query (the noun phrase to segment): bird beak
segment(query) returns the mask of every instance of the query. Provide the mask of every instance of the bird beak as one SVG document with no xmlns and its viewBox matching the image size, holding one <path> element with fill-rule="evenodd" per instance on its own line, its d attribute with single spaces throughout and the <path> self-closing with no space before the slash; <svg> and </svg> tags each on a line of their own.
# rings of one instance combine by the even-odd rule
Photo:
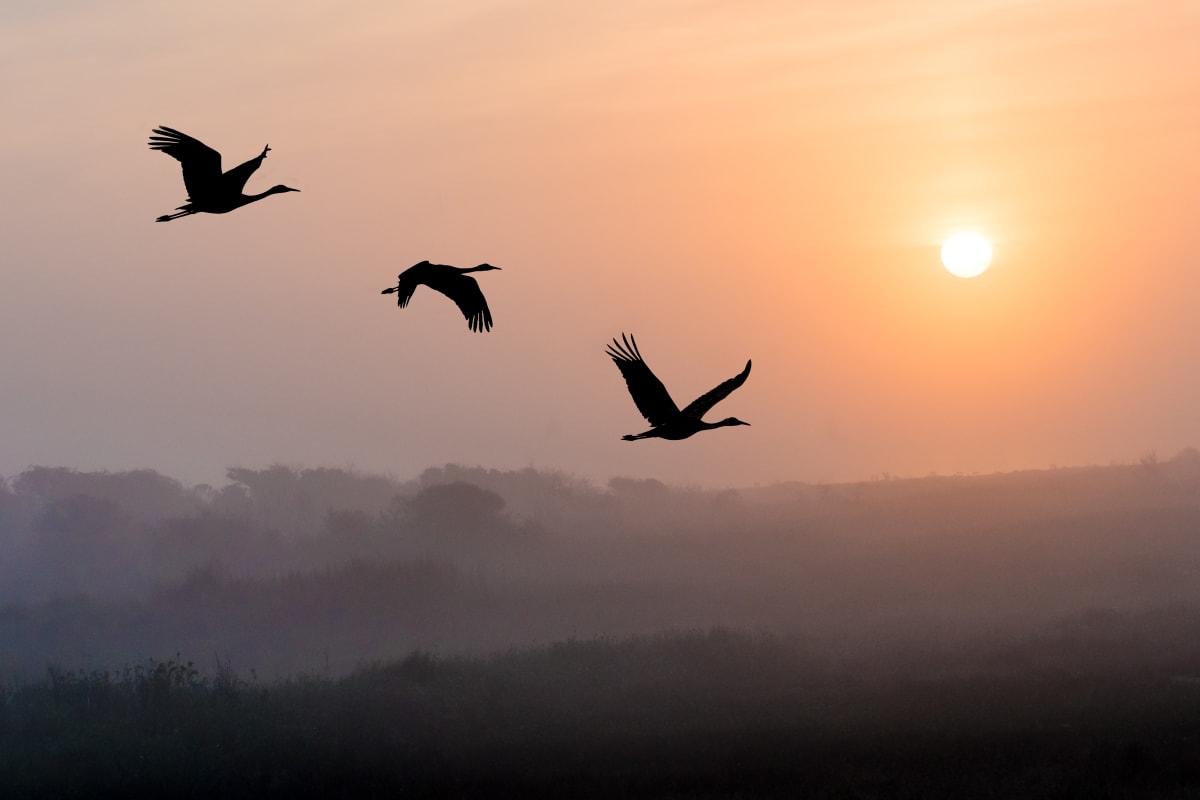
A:
<svg viewBox="0 0 1200 800">
<path fill-rule="evenodd" d="M 398 287 L 390 287 L 386 289 L 381 291 L 381 294 L 387 294 L 392 293 L 397 291 Z"/>
</svg>

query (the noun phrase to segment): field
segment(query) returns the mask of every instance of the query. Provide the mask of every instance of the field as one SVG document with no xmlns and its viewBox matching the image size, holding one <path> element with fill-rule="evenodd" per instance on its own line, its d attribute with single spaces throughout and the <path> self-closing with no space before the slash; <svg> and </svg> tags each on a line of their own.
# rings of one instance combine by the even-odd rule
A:
<svg viewBox="0 0 1200 800">
<path fill-rule="evenodd" d="M 417 652 L 397 662 L 368 665 L 342 678 L 300 677 L 263 683 L 219 668 L 206 672 L 180 660 L 152 661 L 118 672 L 49 672 L 44 681 L 8 689 L 0 707 L 0 765 L 10 797 L 441 797 L 454 796 L 591 797 L 1190 797 L 1200 790 L 1200 684 L 1170 674 L 1169 664 L 1126 666 L 1108 652 L 1130 643 L 1059 640 L 988 655 L 989 675 L 973 666 L 981 654 L 963 654 L 922 675 L 837 665 L 772 636 L 716 629 L 613 640 L 573 640 L 485 657 L 439 658 Z M 1198 616 L 1176 619 L 1196 634 Z"/>
<path fill-rule="evenodd" d="M 1200 459 L 1188 452 L 1170 462 L 1004 475 L 709 491 L 617 478 L 604 490 L 553 474 L 444 468 L 407 485 L 338 471 L 230 471 L 239 482 L 219 491 L 188 490 L 155 474 L 30 472 L 0 490 L 0 573 L 7 598 L 0 610 L 0 765 L 6 798 L 175 797 L 810 797 L 1181 798 L 1200 793 Z"/>
</svg>

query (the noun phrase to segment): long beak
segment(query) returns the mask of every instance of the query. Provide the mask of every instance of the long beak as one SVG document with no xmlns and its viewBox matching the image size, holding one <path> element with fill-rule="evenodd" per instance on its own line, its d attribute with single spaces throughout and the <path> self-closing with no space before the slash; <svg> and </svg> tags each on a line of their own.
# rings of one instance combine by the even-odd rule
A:
<svg viewBox="0 0 1200 800">
<path fill-rule="evenodd" d="M 398 289 L 398 287 L 391 287 L 381 291 L 381 294 L 387 294 L 396 292 Z"/>
</svg>

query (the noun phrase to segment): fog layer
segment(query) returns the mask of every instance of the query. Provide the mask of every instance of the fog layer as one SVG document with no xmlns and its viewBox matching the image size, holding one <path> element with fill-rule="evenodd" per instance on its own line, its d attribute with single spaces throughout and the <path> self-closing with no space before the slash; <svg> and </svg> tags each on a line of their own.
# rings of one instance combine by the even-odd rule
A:
<svg viewBox="0 0 1200 800">
<path fill-rule="evenodd" d="M 656 480 L 613 479 L 603 488 L 562 473 L 528 470 L 506 472 L 448 465 L 405 481 L 335 469 L 230 469 L 228 485 L 187 487 L 151 470 L 114 473 L 33 467 L 0 488 L 1 670 L 8 676 L 38 675 L 45 667 L 116 667 L 140 658 L 176 655 L 265 674 L 344 673 L 370 660 L 402 657 L 418 649 L 444 654 L 480 653 L 574 637 L 613 636 L 720 625 L 793 637 L 828 655 L 867 662 L 886 652 L 892 668 L 900 652 L 915 665 L 936 663 L 940 654 L 1070 631 L 1117 632 L 1150 613 L 1189 613 L 1199 594 L 1200 455 L 1190 449 L 1167 461 L 1149 457 L 1134 465 L 832 485 L 792 484 L 714 491 L 669 486 Z"/>
</svg>

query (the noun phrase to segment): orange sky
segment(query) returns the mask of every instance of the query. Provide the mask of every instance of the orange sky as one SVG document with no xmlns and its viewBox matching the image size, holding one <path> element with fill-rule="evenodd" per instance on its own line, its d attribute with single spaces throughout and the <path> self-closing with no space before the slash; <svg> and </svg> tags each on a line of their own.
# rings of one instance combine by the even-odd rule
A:
<svg viewBox="0 0 1200 800">
<path fill-rule="evenodd" d="M 1200 444 L 1200 245 L 1200 6 L 1193 2 L 865 2 L 512 2 L 171 4 L 117 1 L 97 3 L 10 3 L 0 10 L 0 161 L 5 290 L 0 293 L 0 347 L 5 399 L 0 420 L 0 475 L 38 464 L 117 469 L 151 466 L 187 481 L 220 482 L 225 466 L 351 466 L 403 476 L 447 461 L 509 469 L 531 465 L 602 479 L 619 474 L 707 484 L 834 480 L 1126 461 Z M 682 405 L 754 360 L 748 383 L 713 411 L 753 423 L 676 442 L 620 442 L 645 428 L 603 346 L 622 331 L 634 331 L 646 358 Z M 176 162 L 145 147 L 151 127 L 176 126 L 224 152 L 227 167 L 273 147 L 249 192 L 281 182 L 302 189 L 232 213 L 152 223 L 186 199 Z M 504 270 L 480 276 L 497 324 L 489 335 L 472 335 L 447 299 L 420 292 L 403 312 L 377 292 L 420 259 L 466 266 L 488 260 Z M 996 251 L 992 269 L 972 281 L 952 277 L 939 264 L 940 242 L 964 227 L 989 236 Z"/>
</svg>

